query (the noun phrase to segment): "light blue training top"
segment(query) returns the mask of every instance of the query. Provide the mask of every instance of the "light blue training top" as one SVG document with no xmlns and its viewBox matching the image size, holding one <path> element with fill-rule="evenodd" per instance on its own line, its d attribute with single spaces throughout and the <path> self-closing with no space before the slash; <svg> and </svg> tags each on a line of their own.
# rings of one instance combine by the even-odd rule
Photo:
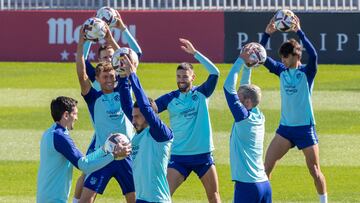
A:
<svg viewBox="0 0 360 203">
<path fill-rule="evenodd" d="M 265 118 L 259 108 L 255 107 L 249 110 L 241 103 L 236 90 L 236 86 L 238 74 L 242 68 L 243 70 L 242 77 L 240 85 L 250 84 L 251 69 L 244 67 L 244 59 L 238 58 L 234 64 L 224 84 L 224 91 L 227 102 L 235 121 L 232 127 L 230 141 L 230 161 L 232 180 L 235 181 L 251 183 L 262 182 L 268 180 L 267 176 L 265 172 L 262 158 L 263 156 L 263 146 L 265 130 Z"/>
<path fill-rule="evenodd" d="M 50 202 L 54 202 L 58 203 L 67 202 L 70 193 L 72 178 L 73 166 L 87 174 L 91 173 L 105 166 L 115 159 L 111 154 L 107 154 L 100 148 L 94 152 L 85 156 L 78 150 L 70 136 L 68 130 L 60 125 L 55 123 L 49 129 L 45 131 L 41 139 L 40 150 L 40 164 L 37 181 L 37 203 Z"/>
<path fill-rule="evenodd" d="M 314 83 L 314 79 L 317 72 L 317 54 L 314 47 L 305 35 L 303 31 L 299 30 L 297 34 L 302 42 L 309 56 L 307 64 L 291 69 L 287 67 L 282 63 L 274 60 L 269 56 L 265 62 L 264 65 L 270 72 L 275 74 L 280 77 L 281 105 L 281 113 L 280 124 L 286 126 L 296 126 L 315 125 L 315 120 L 313 111 L 311 95 Z M 270 36 L 265 33 L 260 43 L 265 46 Z"/>
<path fill-rule="evenodd" d="M 139 109 L 149 126 L 141 131 L 136 133 L 132 140 L 132 153 L 131 155 L 133 163 L 132 167 L 135 186 L 136 196 L 137 200 L 140 200 L 150 202 L 171 202 L 171 197 L 168 183 L 166 178 L 168 161 L 169 160 L 171 144 L 173 140 L 173 133 L 159 118 L 152 108 L 136 74 L 132 73 L 129 78 L 131 86 L 136 98 Z M 121 98 L 121 102 L 125 113 L 130 120 L 132 120 L 132 113 L 133 105 L 128 80 L 123 80 L 118 84 L 122 87 Z"/>
<path fill-rule="evenodd" d="M 201 85 L 192 87 L 190 91 L 186 92 L 180 92 L 180 90 L 176 90 L 157 98 L 156 103 L 158 107 L 159 113 L 167 109 L 170 116 L 170 125 L 174 133 L 174 141 L 171 152 L 172 155 L 192 155 L 208 153 L 214 150 L 212 135 L 212 130 L 208 107 L 208 100 L 215 89 L 219 75 L 219 71 L 213 63 L 199 52 L 195 52 L 195 58 L 206 68 L 210 74 L 207 80 Z"/>
</svg>

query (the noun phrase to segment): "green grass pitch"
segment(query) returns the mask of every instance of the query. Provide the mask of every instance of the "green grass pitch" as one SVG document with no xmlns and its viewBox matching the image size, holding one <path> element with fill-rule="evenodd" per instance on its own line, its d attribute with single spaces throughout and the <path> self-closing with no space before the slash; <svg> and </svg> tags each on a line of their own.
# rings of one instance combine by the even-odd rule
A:
<svg viewBox="0 0 360 203">
<path fill-rule="evenodd" d="M 92 135 L 92 129 L 86 105 L 81 97 L 74 63 L 7 63 L 1 62 L 0 67 L 1 74 L 0 87 L 0 190 L 0 202 L 34 202 L 36 197 L 36 180 L 39 161 L 39 143 L 42 132 L 50 126 L 52 122 L 49 110 L 49 104 L 52 98 L 61 95 L 71 96 L 79 100 L 79 119 L 71 133 L 77 145 L 84 151 L 89 143 Z M 313 94 L 313 103 L 320 145 L 321 167 L 327 179 L 329 202 L 360 202 L 360 88 L 360 66 L 338 65 L 320 65 L 316 76 Z M 232 64 L 218 64 L 221 74 L 217 88 L 210 100 L 210 112 L 214 135 L 215 149 L 214 153 L 220 184 L 220 191 L 223 202 L 231 202 L 233 194 L 233 185 L 231 181 L 229 163 L 229 136 L 233 119 L 226 104 L 222 89 L 225 78 Z M 271 182 L 274 202 L 319 202 L 311 177 L 308 173 L 302 153 L 294 148 L 283 158 L 275 169 Z M 252 83 L 259 85 L 263 92 L 263 99 L 260 106 L 266 117 L 266 127 L 265 150 L 271 140 L 278 125 L 280 114 L 279 82 L 276 76 L 267 72 L 265 68 L 261 67 L 253 71 L 252 78 Z M 154 98 L 176 88 L 175 77 L 176 64 L 145 63 L 140 65 L 138 72 L 141 82 L 147 94 Z M 176 192 L 173 197 L 173 202 L 206 202 L 206 196 L 203 188 L 196 175 L 192 174 L 189 178 Z M 111 181 L 103 195 L 97 197 L 98 202 L 125 202 L 115 181 Z M 207 78 L 207 71 L 199 65 L 195 65 L 196 79 L 194 84 L 199 85 Z M 75 182 L 80 173 L 74 168 L 72 194 Z M 168 123 L 168 116 L 166 112 L 160 116 Z"/>
</svg>

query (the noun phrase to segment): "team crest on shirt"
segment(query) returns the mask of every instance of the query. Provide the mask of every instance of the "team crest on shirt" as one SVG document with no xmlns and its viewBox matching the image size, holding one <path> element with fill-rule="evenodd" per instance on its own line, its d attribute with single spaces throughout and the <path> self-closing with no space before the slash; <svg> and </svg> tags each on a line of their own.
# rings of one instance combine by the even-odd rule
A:
<svg viewBox="0 0 360 203">
<path fill-rule="evenodd" d="M 296 75 L 296 79 L 300 79 L 302 75 L 301 73 L 297 73 Z"/>
<path fill-rule="evenodd" d="M 193 96 L 192 94 L 192 99 L 193 101 L 197 101 L 198 99 L 198 97 L 195 93 Z"/>
<path fill-rule="evenodd" d="M 91 185 L 95 185 L 97 181 L 97 178 L 95 177 L 91 177 L 90 182 Z"/>
<path fill-rule="evenodd" d="M 118 94 L 117 93 L 114 97 L 115 102 L 116 101 L 120 101 L 120 95 Z"/>
</svg>

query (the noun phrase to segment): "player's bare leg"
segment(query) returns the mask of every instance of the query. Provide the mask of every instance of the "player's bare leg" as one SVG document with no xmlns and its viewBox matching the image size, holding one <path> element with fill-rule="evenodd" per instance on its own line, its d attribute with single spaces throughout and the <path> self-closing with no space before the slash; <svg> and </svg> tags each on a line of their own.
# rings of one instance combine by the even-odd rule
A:
<svg viewBox="0 0 360 203">
<path fill-rule="evenodd" d="M 92 190 L 85 187 L 83 187 L 83 192 L 82 190 L 81 197 L 79 203 L 93 203 L 95 201 L 97 194 L 96 192 Z"/>
<path fill-rule="evenodd" d="M 132 192 L 125 194 L 125 198 L 127 203 L 135 203 L 136 201 L 136 196 L 135 192 Z"/>
<path fill-rule="evenodd" d="M 216 169 L 215 165 L 212 165 L 205 174 L 201 177 L 201 181 L 206 191 L 207 196 L 208 200 L 209 203 L 219 203 L 221 202 L 219 190 L 218 178 Z"/>
<path fill-rule="evenodd" d="M 326 194 L 327 192 L 326 184 L 326 180 L 325 177 L 321 171 L 320 167 L 319 156 L 319 149 L 318 144 L 314 145 L 306 148 L 302 150 L 304 154 L 306 159 L 306 163 L 309 171 L 314 180 L 315 186 L 317 191 L 319 195 Z"/>
<path fill-rule="evenodd" d="M 178 171 L 177 170 L 172 168 L 168 168 L 167 171 L 167 179 L 169 186 L 170 190 L 170 194 L 173 195 L 173 194 L 179 186 L 183 183 L 185 179 L 183 175 Z"/>
<path fill-rule="evenodd" d="M 80 177 L 78 178 L 75 189 L 74 196 L 75 199 L 80 200 L 81 196 L 81 195 L 83 188 L 84 183 L 85 175 L 82 173 Z"/>
<path fill-rule="evenodd" d="M 283 137 L 276 133 L 275 137 L 274 137 L 269 146 L 266 153 L 264 165 L 265 167 L 265 171 L 269 179 L 271 178 L 271 173 L 276 164 L 276 162 L 282 158 L 289 150 L 292 146 L 291 142 Z"/>
</svg>

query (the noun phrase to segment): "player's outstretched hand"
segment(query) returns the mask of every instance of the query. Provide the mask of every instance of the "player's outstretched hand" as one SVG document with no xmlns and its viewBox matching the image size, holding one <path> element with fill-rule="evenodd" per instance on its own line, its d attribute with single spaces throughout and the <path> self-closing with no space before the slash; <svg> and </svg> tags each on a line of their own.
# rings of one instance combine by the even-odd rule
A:
<svg viewBox="0 0 360 203">
<path fill-rule="evenodd" d="M 196 50 L 190 41 L 186 39 L 180 38 L 179 37 L 179 41 L 184 44 L 183 45 L 182 47 L 181 45 L 182 50 L 183 50 L 188 53 L 194 55 L 196 52 Z"/>
<path fill-rule="evenodd" d="M 126 76 L 130 76 L 131 73 L 136 73 L 136 68 L 135 64 L 131 61 L 127 55 L 124 55 L 123 59 L 121 59 L 121 62 L 124 64 L 123 69 L 125 70 Z"/>
<path fill-rule="evenodd" d="M 275 17 L 273 17 L 268 24 L 265 30 L 265 34 L 266 33 L 270 35 L 277 31 L 275 27 L 274 18 Z"/>
<path fill-rule="evenodd" d="M 130 155 L 132 147 L 131 149 L 131 143 L 118 143 L 115 147 L 114 151 L 113 152 L 114 157 L 117 158 L 121 157 L 125 157 L 129 155 Z"/>
<path fill-rule="evenodd" d="M 248 44 L 243 47 L 239 57 L 243 59 L 247 67 L 250 67 L 254 65 L 254 61 L 251 61 L 250 58 L 251 52 L 250 45 Z"/>
<path fill-rule="evenodd" d="M 296 31 L 301 30 L 300 21 L 300 20 L 295 14 L 294 19 L 295 17 L 295 23 L 294 32 L 298 32 Z"/>
</svg>

